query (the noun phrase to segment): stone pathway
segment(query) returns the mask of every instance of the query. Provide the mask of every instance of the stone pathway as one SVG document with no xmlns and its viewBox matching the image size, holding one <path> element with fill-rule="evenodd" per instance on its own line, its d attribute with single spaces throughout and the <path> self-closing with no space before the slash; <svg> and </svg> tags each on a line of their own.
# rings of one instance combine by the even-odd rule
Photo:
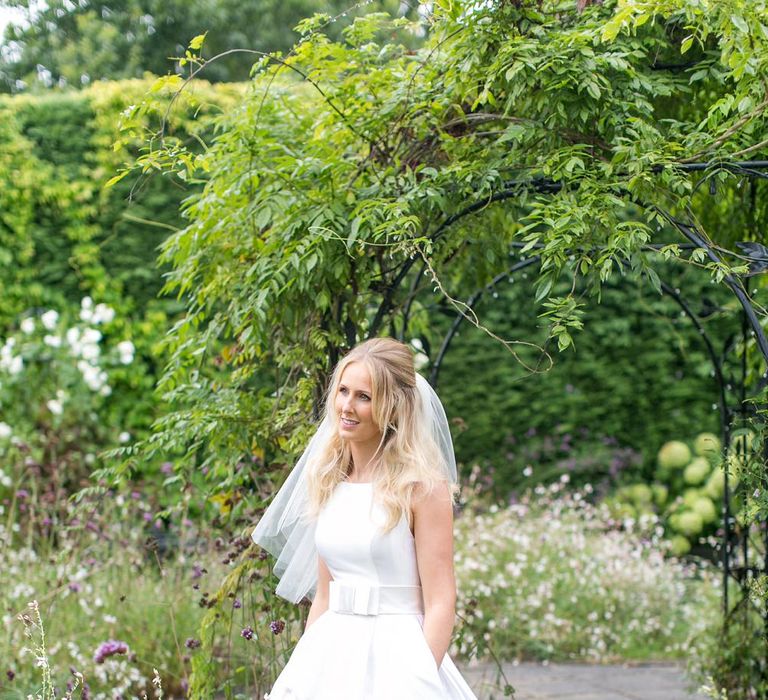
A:
<svg viewBox="0 0 768 700">
<path fill-rule="evenodd" d="M 507 680 L 515 689 L 514 700 L 703 700 L 704 696 L 690 690 L 682 668 L 674 664 L 617 665 L 551 664 L 521 663 L 517 665 L 505 662 L 503 669 Z M 461 671 L 480 700 L 501 700 L 505 697 L 503 693 L 504 680 L 497 678 L 498 671 L 494 665 L 484 664 L 476 667 L 462 667 Z"/>
</svg>

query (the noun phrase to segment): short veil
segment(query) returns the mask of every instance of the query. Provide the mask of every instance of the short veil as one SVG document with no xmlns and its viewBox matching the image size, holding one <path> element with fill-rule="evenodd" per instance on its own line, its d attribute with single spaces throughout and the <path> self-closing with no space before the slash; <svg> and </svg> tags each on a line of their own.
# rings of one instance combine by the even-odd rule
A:
<svg viewBox="0 0 768 700">
<path fill-rule="evenodd" d="M 317 580 L 317 556 L 314 539 L 315 531 L 315 520 L 309 513 L 309 497 L 307 483 L 307 467 L 327 443 L 336 427 L 333 416 L 325 415 L 303 453 L 253 531 L 251 536 L 254 542 L 270 552 L 276 559 L 274 570 L 280 581 L 276 589 L 277 594 L 292 602 L 298 602 L 306 596 L 314 597 Z M 417 423 L 419 434 L 432 437 L 437 445 L 442 456 L 442 467 L 446 478 L 452 486 L 457 483 L 457 470 L 448 421 L 441 401 L 426 379 L 416 373 L 416 384 L 419 396 L 418 417 Z"/>
</svg>

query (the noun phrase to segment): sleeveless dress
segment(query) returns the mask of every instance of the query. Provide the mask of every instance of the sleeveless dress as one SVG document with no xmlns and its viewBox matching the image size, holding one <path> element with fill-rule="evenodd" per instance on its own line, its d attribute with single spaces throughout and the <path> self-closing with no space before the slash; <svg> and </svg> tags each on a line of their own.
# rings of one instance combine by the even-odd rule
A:
<svg viewBox="0 0 768 700">
<path fill-rule="evenodd" d="M 405 517 L 389 533 L 383 533 L 378 525 L 384 521 L 383 509 L 373 500 L 373 484 L 341 482 L 318 516 L 315 539 L 318 552 L 328 567 L 332 577 L 329 589 L 329 609 L 318 617 L 305 632 L 265 700 L 477 700 L 447 653 L 439 669 L 423 633 L 423 607 L 414 540 Z"/>
</svg>

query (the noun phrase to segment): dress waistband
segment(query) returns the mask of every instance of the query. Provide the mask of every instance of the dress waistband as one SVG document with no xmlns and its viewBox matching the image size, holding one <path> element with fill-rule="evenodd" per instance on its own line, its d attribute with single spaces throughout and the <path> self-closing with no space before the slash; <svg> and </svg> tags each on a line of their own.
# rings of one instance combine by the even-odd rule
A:
<svg viewBox="0 0 768 700">
<path fill-rule="evenodd" d="M 329 610 L 339 613 L 365 615 L 394 614 L 423 614 L 424 610 L 421 586 L 400 586 L 386 585 L 380 586 L 359 582 L 340 582 L 332 580 L 329 585 Z"/>
</svg>

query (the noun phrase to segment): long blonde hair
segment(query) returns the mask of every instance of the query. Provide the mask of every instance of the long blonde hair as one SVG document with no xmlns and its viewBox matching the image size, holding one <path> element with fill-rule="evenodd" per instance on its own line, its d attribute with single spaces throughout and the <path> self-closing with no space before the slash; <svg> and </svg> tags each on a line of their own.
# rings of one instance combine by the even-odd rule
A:
<svg viewBox="0 0 768 700">
<path fill-rule="evenodd" d="M 392 530 L 404 513 L 410 525 L 412 499 L 416 488 L 428 492 L 447 479 L 442 453 L 429 430 L 419 430 L 422 407 L 418 393 L 412 353 L 408 346 L 391 338 L 375 338 L 357 345 L 339 361 L 332 374 L 325 400 L 325 417 L 331 418 L 334 429 L 325 445 L 318 450 L 316 458 L 308 466 L 308 490 L 311 509 L 316 514 L 329 499 L 338 483 L 347 478 L 352 462 L 351 447 L 339 434 L 339 417 L 336 413 L 335 402 L 341 377 L 346 367 L 355 362 L 363 364 L 369 372 L 371 383 L 372 417 L 383 434 L 376 453 L 379 459 L 373 478 L 375 493 L 387 516 L 384 531 Z"/>
</svg>

